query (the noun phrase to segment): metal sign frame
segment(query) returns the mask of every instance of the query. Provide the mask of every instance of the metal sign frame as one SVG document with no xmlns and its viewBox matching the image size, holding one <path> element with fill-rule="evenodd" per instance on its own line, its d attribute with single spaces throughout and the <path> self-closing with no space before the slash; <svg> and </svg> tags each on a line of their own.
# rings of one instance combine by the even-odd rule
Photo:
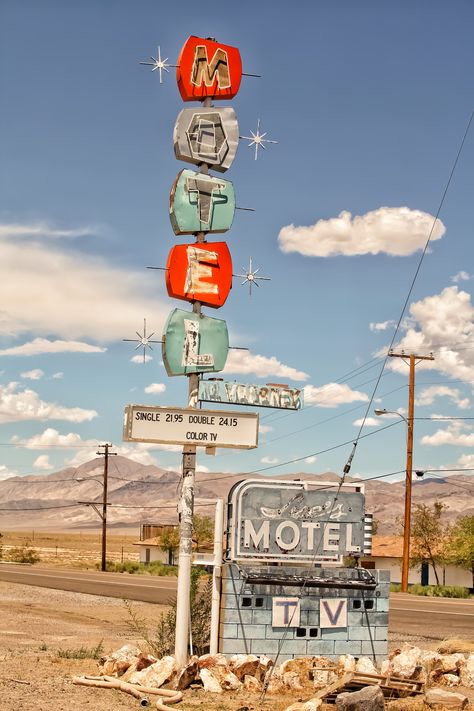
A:
<svg viewBox="0 0 474 711">
<path fill-rule="evenodd" d="M 259 417 L 257 413 L 247 413 L 218 410 L 204 410 L 192 408 L 184 408 L 130 404 L 125 407 L 124 414 L 123 440 L 128 441 L 203 447 L 241 449 L 252 449 L 258 446 Z M 150 430 L 161 430 L 154 436 L 150 436 Z M 230 435 L 226 441 L 222 439 L 225 434 Z"/>
<path fill-rule="evenodd" d="M 243 512 L 243 500 L 247 500 L 252 488 L 267 490 L 271 494 L 279 489 L 288 491 L 290 497 L 307 492 L 320 490 L 326 492 L 329 500 L 334 497 L 334 492 L 339 486 L 337 482 L 323 481 L 289 481 L 248 479 L 236 484 L 229 494 L 229 502 L 232 514 L 229 523 L 229 540 L 230 560 L 257 563 L 266 562 L 292 564 L 324 563 L 329 562 L 341 565 L 344 555 L 352 553 L 362 553 L 364 549 L 365 501 L 363 484 L 355 483 L 342 484 L 339 496 L 340 500 L 343 494 L 353 493 L 360 501 L 356 504 L 361 510 L 357 523 L 353 520 L 345 522 L 339 522 L 337 518 L 338 513 L 335 508 L 331 513 L 333 523 L 357 524 L 360 545 L 355 547 L 350 551 L 336 551 L 332 554 L 326 551 L 318 554 L 311 551 L 305 554 L 299 554 L 276 552 L 271 551 L 255 553 L 243 550 L 244 544 L 244 538 L 242 534 Z M 309 527 L 313 525 L 312 536 L 316 527 L 317 518 L 308 512 L 308 516 L 299 519 Z M 284 510 L 279 510 L 274 518 L 281 514 L 280 522 L 284 523 Z M 261 493 L 259 501 L 263 503 Z M 329 520 L 320 523 L 329 524 Z M 255 535 L 261 534 L 262 528 Z M 289 498 L 290 504 L 293 499 Z"/>
</svg>

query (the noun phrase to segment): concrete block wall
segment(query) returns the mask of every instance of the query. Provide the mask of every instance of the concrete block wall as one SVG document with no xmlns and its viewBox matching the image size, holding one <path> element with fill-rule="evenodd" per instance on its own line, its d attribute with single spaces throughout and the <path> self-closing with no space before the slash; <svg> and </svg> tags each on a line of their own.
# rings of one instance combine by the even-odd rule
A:
<svg viewBox="0 0 474 711">
<path fill-rule="evenodd" d="M 377 584 L 374 590 L 359 590 L 343 588 L 305 587 L 271 584 L 254 584 L 246 581 L 246 571 L 290 575 L 310 574 L 325 577 L 337 577 L 342 586 L 348 580 L 357 578 L 358 570 L 343 568 L 317 569 L 269 566 L 263 567 L 239 566 L 233 563 L 223 565 L 219 637 L 219 651 L 226 655 L 241 653 L 264 655 L 275 658 L 279 651 L 279 662 L 295 657 L 320 655 L 334 657 L 344 654 L 351 654 L 356 657 L 368 656 L 380 663 L 388 654 L 389 571 L 371 570 Z M 272 627 L 272 597 L 289 597 L 301 597 L 300 627 Z M 347 627 L 320 628 L 320 598 L 347 599 Z"/>
</svg>

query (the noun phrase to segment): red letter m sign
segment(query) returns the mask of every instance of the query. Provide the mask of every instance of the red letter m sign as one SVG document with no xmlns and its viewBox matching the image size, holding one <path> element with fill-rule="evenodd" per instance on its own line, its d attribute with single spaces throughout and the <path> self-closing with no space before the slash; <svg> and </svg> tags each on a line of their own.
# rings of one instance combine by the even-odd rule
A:
<svg viewBox="0 0 474 711">
<path fill-rule="evenodd" d="M 194 60 L 191 76 L 191 83 L 199 88 L 204 83 L 206 87 L 211 87 L 217 78 L 217 85 L 219 89 L 229 89 L 231 86 L 227 52 L 220 48 L 216 50 L 210 62 L 208 60 L 207 48 L 203 45 L 199 45 L 195 47 Z"/>
</svg>

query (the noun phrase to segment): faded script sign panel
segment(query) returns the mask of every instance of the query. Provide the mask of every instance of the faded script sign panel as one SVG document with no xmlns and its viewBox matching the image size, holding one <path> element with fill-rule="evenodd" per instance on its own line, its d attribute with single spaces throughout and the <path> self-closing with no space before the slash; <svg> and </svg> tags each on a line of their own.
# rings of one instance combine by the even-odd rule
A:
<svg viewBox="0 0 474 711">
<path fill-rule="evenodd" d="M 306 488 L 304 482 L 289 482 L 271 481 L 263 483 L 248 480 L 236 486 L 232 493 L 233 520 L 232 553 L 236 559 L 297 560 L 336 560 L 343 555 L 359 552 L 363 549 L 364 537 L 364 497 L 361 492 L 340 490 L 335 500 L 336 487 Z"/>
</svg>

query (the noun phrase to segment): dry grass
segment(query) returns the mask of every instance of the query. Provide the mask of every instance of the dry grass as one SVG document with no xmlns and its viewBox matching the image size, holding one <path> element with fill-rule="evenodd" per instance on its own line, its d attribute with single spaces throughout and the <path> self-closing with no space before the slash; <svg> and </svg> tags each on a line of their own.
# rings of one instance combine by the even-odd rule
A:
<svg viewBox="0 0 474 711">
<path fill-rule="evenodd" d="M 427 708 L 424 702 L 424 696 L 420 696 L 413 698 L 405 698 L 393 700 L 391 701 L 385 700 L 385 706 L 388 711 L 423 711 Z"/>
<path fill-rule="evenodd" d="M 41 532 L 33 531 L 2 531 L 3 535 L 2 542 L 5 559 L 11 547 L 24 545 L 27 540 L 39 553 L 41 560 L 40 565 L 64 568 L 72 567 L 81 568 L 94 568 L 101 558 L 101 531 L 72 533 L 68 532 Z M 107 559 L 116 562 L 127 560 L 138 561 L 139 557 L 138 547 L 132 544 L 138 540 L 139 535 L 119 534 L 107 531 Z"/>
<path fill-rule="evenodd" d="M 437 647 L 436 651 L 441 654 L 465 653 L 464 654 L 474 653 L 474 639 L 460 639 L 454 638 L 445 640 L 439 645 Z"/>
</svg>

